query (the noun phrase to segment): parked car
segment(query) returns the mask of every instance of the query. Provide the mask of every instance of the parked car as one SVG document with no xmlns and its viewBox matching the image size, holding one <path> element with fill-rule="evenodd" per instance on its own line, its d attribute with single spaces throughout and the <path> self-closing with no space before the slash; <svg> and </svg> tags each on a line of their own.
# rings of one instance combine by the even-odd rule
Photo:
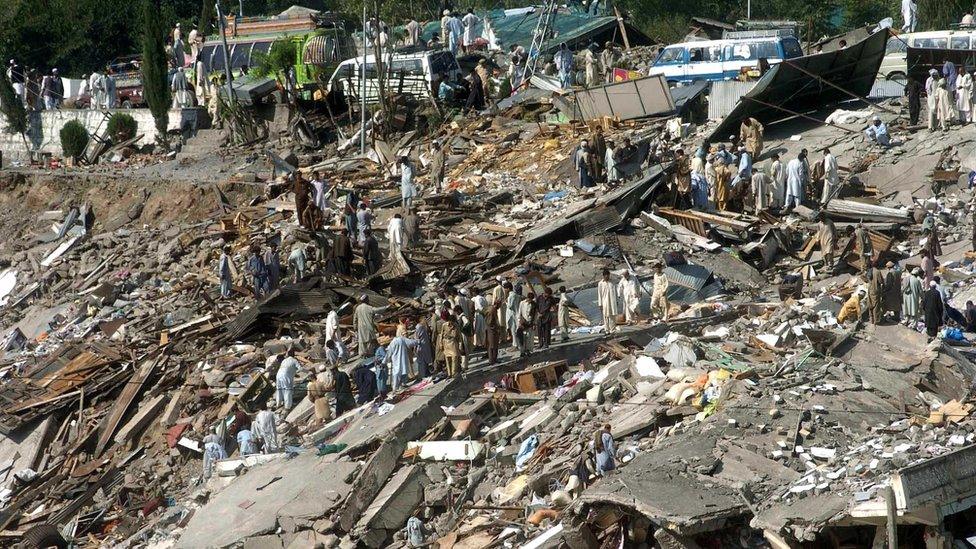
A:
<svg viewBox="0 0 976 549">
<path fill-rule="evenodd" d="M 745 70 L 758 70 L 759 60 L 766 59 L 771 66 L 783 60 L 802 56 L 803 52 L 797 39 L 792 36 L 773 36 L 771 37 L 741 38 L 689 42 L 670 45 L 662 50 L 648 72 L 649 75 L 662 75 L 671 83 L 688 83 L 696 81 L 719 81 L 736 79 Z"/>
<path fill-rule="evenodd" d="M 385 63 L 385 73 L 386 93 L 391 94 L 408 94 L 418 98 L 427 98 L 435 94 L 441 79 L 445 77 L 451 80 L 457 80 L 462 73 L 455 55 L 446 50 L 432 50 L 406 54 L 389 54 Z M 330 92 L 341 89 L 351 101 L 359 101 L 362 94 L 361 74 L 363 74 L 364 57 L 355 57 L 341 62 L 330 78 L 328 88 Z M 377 78 L 376 57 L 368 54 L 365 58 L 365 72 L 366 76 L 365 99 L 367 104 L 376 104 L 379 99 L 379 83 Z"/>
<path fill-rule="evenodd" d="M 918 48 L 962 50 L 971 50 L 976 49 L 976 30 L 970 29 L 951 30 L 909 33 L 890 37 L 887 43 L 886 53 L 879 70 L 879 76 L 889 80 L 907 81 L 908 70 L 907 61 L 907 51 L 909 47 Z"/>
</svg>

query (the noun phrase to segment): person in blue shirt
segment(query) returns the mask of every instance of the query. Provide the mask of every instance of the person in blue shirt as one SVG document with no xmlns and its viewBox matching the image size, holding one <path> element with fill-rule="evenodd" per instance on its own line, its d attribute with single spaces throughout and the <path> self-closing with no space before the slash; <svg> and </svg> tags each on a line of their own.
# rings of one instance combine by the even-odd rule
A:
<svg viewBox="0 0 976 549">
<path fill-rule="evenodd" d="M 865 134 L 869 140 L 875 141 L 875 142 L 884 147 L 889 147 L 891 144 L 890 136 L 887 127 L 881 120 L 879 116 L 875 115 L 872 120 L 872 122 L 865 131 Z"/>
</svg>

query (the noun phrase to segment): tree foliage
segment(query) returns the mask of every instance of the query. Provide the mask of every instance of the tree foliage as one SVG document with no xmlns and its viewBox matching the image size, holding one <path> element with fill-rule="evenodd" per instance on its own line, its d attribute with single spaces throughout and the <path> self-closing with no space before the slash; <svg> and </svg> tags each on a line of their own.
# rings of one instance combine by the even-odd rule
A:
<svg viewBox="0 0 976 549">
<path fill-rule="evenodd" d="M 89 140 L 89 134 L 85 127 L 77 120 L 69 120 L 62 128 L 59 133 L 62 149 L 65 155 L 72 158 L 79 158 L 83 155 Z"/>
<path fill-rule="evenodd" d="M 124 113 L 113 113 L 109 119 L 107 126 L 107 131 L 113 142 L 117 144 L 123 142 L 136 136 L 138 126 L 134 118 L 128 114 Z"/>
<path fill-rule="evenodd" d="M 28 127 L 28 120 L 27 113 L 22 101 L 17 95 L 11 82 L 4 71 L 0 76 L 0 111 L 3 115 L 7 126 L 8 133 L 20 133 L 22 136 L 26 134 Z"/>
<path fill-rule="evenodd" d="M 161 137 L 165 136 L 168 123 L 168 113 L 171 101 L 167 62 L 165 51 L 165 38 L 167 30 L 157 18 L 158 8 L 158 0 L 143 0 L 143 11 L 142 24 L 143 28 L 141 73 L 143 88 L 143 94 L 154 118 L 157 131 Z"/>
<path fill-rule="evenodd" d="M 294 66 L 297 54 L 297 44 L 291 40 L 286 39 L 282 40 L 275 40 L 267 54 L 259 52 L 255 53 L 253 57 L 256 62 L 252 70 L 255 75 L 261 77 L 273 77 L 280 82 L 284 84 L 288 69 Z"/>
</svg>

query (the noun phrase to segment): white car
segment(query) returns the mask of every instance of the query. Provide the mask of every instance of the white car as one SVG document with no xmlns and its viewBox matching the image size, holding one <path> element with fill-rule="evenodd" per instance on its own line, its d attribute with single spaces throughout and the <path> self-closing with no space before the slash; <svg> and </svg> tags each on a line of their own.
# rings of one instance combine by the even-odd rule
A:
<svg viewBox="0 0 976 549">
<path fill-rule="evenodd" d="M 908 70 L 907 61 L 907 51 L 908 47 L 965 50 L 976 49 L 976 30 L 964 29 L 966 30 L 953 30 L 909 33 L 890 37 L 887 43 L 886 53 L 879 70 L 879 76 L 888 80 L 907 81 Z"/>
<path fill-rule="evenodd" d="M 388 54 L 385 63 L 385 90 L 387 94 L 408 94 L 420 98 L 436 96 L 437 87 L 442 79 L 457 80 L 462 72 L 454 55 L 449 50 L 432 50 L 417 53 L 405 54 Z M 362 82 L 361 77 L 364 59 L 361 55 L 341 62 L 329 80 L 329 91 L 341 88 L 350 101 L 359 102 L 362 94 Z M 379 100 L 379 88 L 375 55 L 366 55 L 365 60 L 365 99 L 367 104 L 376 104 Z"/>
<path fill-rule="evenodd" d="M 759 59 L 766 59 L 771 66 L 784 60 L 803 56 L 802 48 L 794 36 L 775 36 L 770 37 L 740 38 L 689 42 L 670 45 L 661 51 L 648 72 L 650 76 L 663 75 L 669 83 L 688 83 L 696 81 L 716 81 L 737 79 L 743 70 L 758 70 Z"/>
</svg>

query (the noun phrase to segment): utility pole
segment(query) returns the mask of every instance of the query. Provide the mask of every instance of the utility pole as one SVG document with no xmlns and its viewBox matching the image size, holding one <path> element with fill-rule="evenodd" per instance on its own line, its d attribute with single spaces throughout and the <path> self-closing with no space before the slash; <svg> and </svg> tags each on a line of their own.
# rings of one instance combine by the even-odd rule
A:
<svg viewBox="0 0 976 549">
<path fill-rule="evenodd" d="M 239 0 L 239 15 L 242 19 L 244 17 L 243 8 L 243 0 Z"/>
<path fill-rule="evenodd" d="M 220 35 L 222 42 L 222 50 L 225 66 L 226 83 L 228 96 L 228 101 L 232 104 L 236 104 L 236 100 L 232 86 L 233 79 L 228 50 L 228 46 L 226 38 L 225 25 L 225 20 L 218 0 L 215 4 L 218 19 Z"/>
<path fill-rule="evenodd" d="M 747 20 L 751 20 L 751 0 L 747 0 Z"/>
<path fill-rule="evenodd" d="M 365 154 L 366 140 L 366 70 L 368 45 L 367 28 L 367 9 L 365 0 L 363 2 L 363 14 L 362 18 L 363 26 L 363 54 L 362 63 L 360 67 L 361 84 L 360 89 L 361 101 L 361 124 L 360 147 L 360 154 Z"/>
</svg>

